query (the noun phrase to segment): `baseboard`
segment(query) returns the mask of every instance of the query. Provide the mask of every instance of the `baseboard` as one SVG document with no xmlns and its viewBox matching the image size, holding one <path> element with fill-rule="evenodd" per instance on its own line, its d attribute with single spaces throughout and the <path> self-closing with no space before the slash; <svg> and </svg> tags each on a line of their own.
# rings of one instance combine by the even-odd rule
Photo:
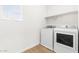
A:
<svg viewBox="0 0 79 59">
<path fill-rule="evenodd" d="M 41 45 L 50 50 L 54 50 L 52 47 L 52 49 L 42 44 Z"/>
</svg>

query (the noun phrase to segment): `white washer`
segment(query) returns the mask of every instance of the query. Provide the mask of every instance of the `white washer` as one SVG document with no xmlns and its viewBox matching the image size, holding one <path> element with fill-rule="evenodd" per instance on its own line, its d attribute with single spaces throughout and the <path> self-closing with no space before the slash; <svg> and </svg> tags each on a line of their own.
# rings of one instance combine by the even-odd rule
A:
<svg viewBox="0 0 79 59">
<path fill-rule="evenodd" d="M 41 44 L 49 49 L 53 50 L 54 48 L 54 35 L 53 31 L 54 33 L 54 28 L 45 28 L 41 29 Z"/>
</svg>

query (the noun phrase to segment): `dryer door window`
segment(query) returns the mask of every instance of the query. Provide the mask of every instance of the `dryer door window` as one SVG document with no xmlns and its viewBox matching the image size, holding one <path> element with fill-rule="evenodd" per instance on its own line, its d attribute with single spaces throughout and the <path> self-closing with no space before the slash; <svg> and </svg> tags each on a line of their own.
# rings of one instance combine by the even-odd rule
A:
<svg viewBox="0 0 79 59">
<path fill-rule="evenodd" d="M 63 44 L 67 46 L 73 47 L 73 35 L 64 34 L 58 33 L 56 34 L 57 38 L 57 43 Z"/>
</svg>

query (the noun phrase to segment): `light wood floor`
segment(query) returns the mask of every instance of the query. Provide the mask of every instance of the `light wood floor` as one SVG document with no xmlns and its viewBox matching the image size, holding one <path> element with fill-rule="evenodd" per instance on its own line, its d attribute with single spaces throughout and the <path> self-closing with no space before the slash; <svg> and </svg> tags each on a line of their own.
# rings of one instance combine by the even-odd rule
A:
<svg viewBox="0 0 79 59">
<path fill-rule="evenodd" d="M 39 44 L 39 45 L 36 46 L 23 52 L 24 53 L 54 53 L 54 51 L 52 51 L 45 47 Z"/>
</svg>

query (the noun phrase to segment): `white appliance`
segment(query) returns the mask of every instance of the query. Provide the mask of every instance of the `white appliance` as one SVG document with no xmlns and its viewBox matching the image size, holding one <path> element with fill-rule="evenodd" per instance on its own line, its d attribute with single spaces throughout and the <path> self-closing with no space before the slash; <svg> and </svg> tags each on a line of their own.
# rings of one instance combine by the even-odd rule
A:
<svg viewBox="0 0 79 59">
<path fill-rule="evenodd" d="M 54 46 L 54 38 L 53 40 L 54 36 L 53 33 L 54 35 L 53 31 L 54 33 L 54 28 L 42 28 L 41 31 L 41 44 L 49 49 L 53 50 Z"/>
<path fill-rule="evenodd" d="M 73 29 L 63 28 L 55 28 L 54 31 L 54 51 L 58 53 L 77 53 L 78 51 L 78 30 L 77 29 Z"/>
</svg>

